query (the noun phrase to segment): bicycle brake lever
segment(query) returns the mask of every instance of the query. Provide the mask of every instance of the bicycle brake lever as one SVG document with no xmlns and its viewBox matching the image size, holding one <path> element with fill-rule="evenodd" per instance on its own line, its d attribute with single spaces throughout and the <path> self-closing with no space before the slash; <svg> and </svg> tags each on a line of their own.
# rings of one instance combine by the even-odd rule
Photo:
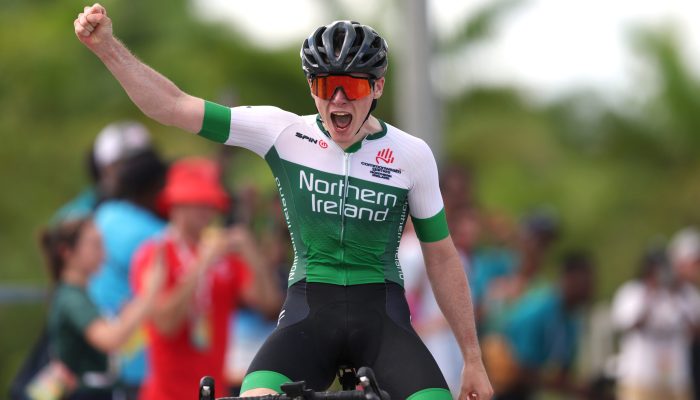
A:
<svg viewBox="0 0 700 400">
<path fill-rule="evenodd" d="M 215 383 L 213 378 L 209 376 L 204 376 L 200 381 L 199 400 L 215 400 Z"/>
<path fill-rule="evenodd" d="M 295 400 L 299 400 L 314 399 L 314 394 L 313 390 L 307 389 L 306 390 L 305 381 L 300 381 L 296 382 L 292 382 L 283 384 L 282 383 L 281 388 L 284 394 L 290 399 Z"/>
<path fill-rule="evenodd" d="M 362 367 L 357 370 L 357 375 L 359 378 L 360 384 L 364 389 L 368 400 L 384 400 L 383 392 L 378 386 L 376 378 L 371 368 L 367 367 Z"/>
</svg>

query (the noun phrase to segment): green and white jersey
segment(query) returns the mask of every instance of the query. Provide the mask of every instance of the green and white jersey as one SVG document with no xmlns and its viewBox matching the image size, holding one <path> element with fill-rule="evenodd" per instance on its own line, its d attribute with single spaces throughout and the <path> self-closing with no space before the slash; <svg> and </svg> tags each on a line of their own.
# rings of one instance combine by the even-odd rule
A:
<svg viewBox="0 0 700 400">
<path fill-rule="evenodd" d="M 391 281 L 403 285 L 403 276 L 397 255 L 397 249 L 409 211 L 420 239 L 425 242 L 438 241 L 448 236 L 435 159 L 425 142 L 381 121 L 382 130 L 343 150 L 330 139 L 317 115 L 301 116 L 268 106 L 230 108 L 207 102 L 201 135 L 215 141 L 252 150 L 266 160 L 274 175 L 295 253 L 294 262 L 289 275 L 289 285 L 301 280 L 342 285 L 351 285 Z"/>
</svg>

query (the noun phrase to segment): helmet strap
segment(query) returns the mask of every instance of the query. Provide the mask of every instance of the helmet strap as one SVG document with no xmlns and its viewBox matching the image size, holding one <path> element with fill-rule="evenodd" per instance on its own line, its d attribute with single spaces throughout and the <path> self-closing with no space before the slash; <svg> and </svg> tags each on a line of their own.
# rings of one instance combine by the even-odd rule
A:
<svg viewBox="0 0 700 400">
<path fill-rule="evenodd" d="M 370 116 L 372 112 L 373 112 L 377 105 L 377 99 L 373 99 L 369 110 L 363 122 L 358 129 L 358 131 L 354 134 L 356 135 L 358 134 Z"/>
</svg>

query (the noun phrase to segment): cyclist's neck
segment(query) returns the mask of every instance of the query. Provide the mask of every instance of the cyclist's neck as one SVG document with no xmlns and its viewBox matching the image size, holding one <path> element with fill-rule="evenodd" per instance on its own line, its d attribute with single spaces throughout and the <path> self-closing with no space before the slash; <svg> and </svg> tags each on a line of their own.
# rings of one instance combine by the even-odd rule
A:
<svg viewBox="0 0 700 400">
<path fill-rule="evenodd" d="M 367 119 L 360 128 L 354 138 L 356 139 L 349 143 L 337 143 L 344 150 L 346 150 L 357 143 L 365 139 L 366 137 L 379 132 L 383 129 L 378 119 L 371 115 L 369 115 Z"/>
<path fill-rule="evenodd" d="M 364 139 L 366 136 L 374 134 L 379 132 L 383 129 L 378 119 L 371 114 L 362 126 L 358 135 Z"/>
</svg>

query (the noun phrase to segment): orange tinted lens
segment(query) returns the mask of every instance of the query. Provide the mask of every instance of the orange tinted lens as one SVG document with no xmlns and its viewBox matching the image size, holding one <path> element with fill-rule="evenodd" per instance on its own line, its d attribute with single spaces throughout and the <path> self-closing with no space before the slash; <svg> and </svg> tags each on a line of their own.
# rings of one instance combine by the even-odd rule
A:
<svg viewBox="0 0 700 400">
<path fill-rule="evenodd" d="M 346 96 L 350 100 L 355 100 L 366 96 L 371 93 L 371 87 L 368 79 L 341 75 L 330 75 L 328 76 L 317 77 L 312 80 L 311 92 L 317 97 L 328 100 L 332 98 L 337 88 L 342 88 Z"/>
</svg>

